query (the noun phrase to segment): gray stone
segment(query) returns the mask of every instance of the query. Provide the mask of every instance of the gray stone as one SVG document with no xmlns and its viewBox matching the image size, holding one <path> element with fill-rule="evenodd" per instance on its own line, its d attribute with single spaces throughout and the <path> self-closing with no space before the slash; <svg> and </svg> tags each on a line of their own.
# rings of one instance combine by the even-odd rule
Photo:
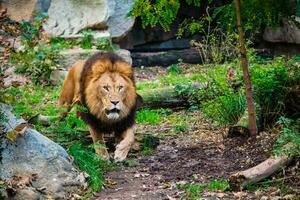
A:
<svg viewBox="0 0 300 200">
<path fill-rule="evenodd" d="M 85 1 L 79 0 L 52 0 L 50 7 L 48 11 L 49 18 L 47 22 L 44 26 L 45 31 L 49 34 L 55 36 L 70 36 L 76 34 L 80 31 L 87 28 L 97 28 L 102 29 L 106 27 L 106 21 L 113 15 L 115 7 L 115 1 L 107 0 L 89 0 Z"/>
<path fill-rule="evenodd" d="M 43 12 L 47 12 L 48 9 L 50 4 L 51 0 L 3 0 L 1 1 L 0 2 L 0 6 L 4 8 L 7 8 L 7 12 L 10 18 L 16 21 L 20 22 L 23 20 L 30 20 L 36 11 Z"/>
<path fill-rule="evenodd" d="M 92 55 L 98 52 L 103 52 L 103 51 L 95 49 L 71 49 L 67 50 L 64 50 L 59 53 L 63 56 L 63 60 L 62 58 L 60 65 L 66 69 L 69 69 L 75 62 L 79 60 L 83 60 L 87 59 Z M 125 60 L 125 61 L 131 65 L 132 64 L 132 60 L 131 55 L 129 51 L 124 49 L 120 49 L 113 52 L 115 53 Z"/>
<path fill-rule="evenodd" d="M 300 29 L 296 26 L 295 22 L 294 22 L 290 20 L 287 19 L 283 20 L 283 26 L 281 27 L 271 28 L 273 27 L 266 27 L 263 35 L 263 39 L 266 41 L 276 43 L 287 43 L 300 44 Z"/>
<path fill-rule="evenodd" d="M 108 29 L 110 33 L 113 40 L 117 42 L 121 39 L 130 31 L 134 24 L 135 19 L 132 17 L 127 17 L 127 15 L 133 5 L 135 1 L 136 0 L 115 0 L 116 4 L 115 8 L 114 13 L 107 21 Z"/>
<path fill-rule="evenodd" d="M 55 143 L 35 130 L 30 128 L 25 131 L 24 135 L 18 137 L 14 142 L 6 138 L 6 133 L 14 129 L 18 125 L 25 122 L 23 119 L 19 119 L 14 116 L 11 111 L 11 107 L 4 104 L 0 104 L 0 109 L 6 117 L 7 121 L 5 122 L 0 122 L 0 179 L 8 181 L 17 176 L 31 176 L 36 173 L 36 178 L 32 180 L 30 185 L 18 190 L 14 199 L 22 199 L 23 195 L 31 196 L 33 199 L 37 198 L 45 199 L 46 196 L 50 196 L 56 199 L 69 199 L 73 193 L 79 193 L 87 185 L 82 179 L 82 175 L 74 168 L 66 151 L 59 145 Z"/>
<path fill-rule="evenodd" d="M 63 82 L 63 80 L 67 73 L 67 70 L 55 70 L 51 72 L 50 78 L 51 82 L 54 85 L 58 85 L 62 80 Z"/>
</svg>

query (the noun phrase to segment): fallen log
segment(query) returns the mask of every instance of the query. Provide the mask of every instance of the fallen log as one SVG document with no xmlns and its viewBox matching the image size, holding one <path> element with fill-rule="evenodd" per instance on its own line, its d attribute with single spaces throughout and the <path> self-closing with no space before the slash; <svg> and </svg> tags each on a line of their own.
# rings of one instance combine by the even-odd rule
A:
<svg viewBox="0 0 300 200">
<path fill-rule="evenodd" d="M 256 183 L 268 177 L 282 168 L 287 165 L 292 159 L 292 157 L 291 157 L 283 155 L 281 156 L 271 157 L 266 160 L 258 165 L 246 170 L 238 172 L 234 174 L 229 177 L 229 183 L 231 190 L 237 191 L 238 190 L 242 190 L 246 186 L 250 184 Z"/>
<path fill-rule="evenodd" d="M 173 108 L 177 107 L 177 108 L 190 106 L 188 100 L 190 96 L 191 93 L 195 90 L 203 89 L 207 88 L 207 84 L 203 83 L 198 83 L 196 84 L 192 84 L 191 86 L 185 85 L 179 87 L 184 88 L 190 88 L 185 91 L 179 92 L 177 91 L 175 86 L 171 86 L 167 87 L 153 89 L 137 91 L 138 94 L 142 97 L 143 101 L 142 106 L 141 104 L 140 108 Z"/>
</svg>

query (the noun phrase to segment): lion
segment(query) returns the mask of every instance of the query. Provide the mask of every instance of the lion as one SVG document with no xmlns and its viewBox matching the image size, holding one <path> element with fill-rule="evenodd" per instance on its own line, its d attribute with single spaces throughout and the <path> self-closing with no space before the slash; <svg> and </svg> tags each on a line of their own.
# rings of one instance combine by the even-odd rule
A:
<svg viewBox="0 0 300 200">
<path fill-rule="evenodd" d="M 114 155 L 115 161 L 123 161 L 126 157 L 134 141 L 134 135 L 135 115 L 138 104 L 141 102 L 141 97 L 137 95 L 136 91 L 133 71 L 131 66 L 118 56 L 112 53 L 97 53 L 86 60 L 79 60 L 71 67 L 63 83 L 59 99 L 59 105 L 64 106 L 66 105 L 69 111 L 73 103 L 78 102 L 86 108 L 88 112 L 81 112 L 80 116 L 87 125 L 94 144 L 99 143 L 104 143 L 104 135 L 114 133 L 115 138 L 118 143 Z M 95 145 L 95 152 L 107 160 L 109 158 L 109 154 L 106 148 Z"/>
</svg>

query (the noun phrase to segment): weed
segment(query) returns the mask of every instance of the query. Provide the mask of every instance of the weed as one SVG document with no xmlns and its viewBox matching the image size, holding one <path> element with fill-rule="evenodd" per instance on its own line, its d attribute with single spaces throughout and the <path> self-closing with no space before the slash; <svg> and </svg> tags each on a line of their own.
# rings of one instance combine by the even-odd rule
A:
<svg viewBox="0 0 300 200">
<path fill-rule="evenodd" d="M 181 188 L 185 190 L 186 199 L 187 198 L 193 200 L 197 200 L 201 199 L 200 197 L 200 193 L 204 191 L 206 187 L 206 184 L 200 183 L 196 184 L 186 184 Z"/>
<path fill-rule="evenodd" d="M 144 123 L 154 125 L 161 123 L 163 120 L 164 116 L 166 116 L 166 112 L 167 114 L 169 110 L 162 109 L 156 110 L 144 109 L 137 112 L 137 114 L 136 119 L 137 123 Z"/>
<path fill-rule="evenodd" d="M 240 93 L 235 94 L 233 93 L 229 93 L 223 96 L 220 96 L 212 100 L 210 100 L 201 104 L 201 109 L 206 116 L 212 119 L 221 124 L 235 124 L 240 118 L 243 114 L 245 110 L 246 106 L 246 99 L 244 94 Z"/>
<path fill-rule="evenodd" d="M 80 41 L 80 47 L 84 49 L 91 49 L 93 45 L 93 40 L 94 38 L 91 30 L 84 30 L 83 32 L 82 30 L 82 35 L 83 35 Z"/>
<path fill-rule="evenodd" d="M 181 186 L 179 187 L 185 190 L 185 195 L 187 199 L 197 200 L 202 199 L 200 194 L 206 190 L 213 191 L 221 191 L 223 192 L 229 189 L 229 185 L 228 181 L 224 180 L 221 180 L 215 179 L 208 183 L 188 183 Z"/>
<path fill-rule="evenodd" d="M 227 180 L 221 180 L 215 179 L 211 181 L 208 185 L 208 190 L 213 191 L 220 191 L 224 192 L 225 191 L 228 189 L 229 189 L 229 184 Z"/>
<path fill-rule="evenodd" d="M 295 156 L 300 157 L 300 118 L 294 120 L 282 117 L 280 117 L 277 123 L 278 125 L 282 127 L 282 128 L 279 132 L 281 135 L 281 137 L 277 139 L 274 149 L 274 153 L 277 154 L 284 154 L 288 155 L 290 154 Z"/>
<path fill-rule="evenodd" d="M 104 180 L 101 169 L 109 169 L 114 168 L 114 165 L 109 163 L 108 162 L 103 160 L 100 156 L 93 152 L 93 148 L 88 148 L 85 146 L 80 142 L 75 142 L 68 150 L 68 152 L 74 157 L 74 161 L 77 166 L 78 166 L 80 170 L 85 171 L 89 174 L 88 181 L 93 191 L 99 191 L 105 183 Z"/>
</svg>

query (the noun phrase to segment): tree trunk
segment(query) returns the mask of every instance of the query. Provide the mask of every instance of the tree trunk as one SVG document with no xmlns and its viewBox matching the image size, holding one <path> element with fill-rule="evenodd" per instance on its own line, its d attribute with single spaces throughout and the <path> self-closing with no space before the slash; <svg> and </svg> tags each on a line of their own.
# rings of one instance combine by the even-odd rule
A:
<svg viewBox="0 0 300 200">
<path fill-rule="evenodd" d="M 237 123 L 229 128 L 228 133 L 228 137 L 243 136 L 248 137 L 249 135 L 249 127 L 248 114 L 248 110 L 246 109 L 244 113 Z"/>
<path fill-rule="evenodd" d="M 248 112 L 249 129 L 251 136 L 255 136 L 257 133 L 256 118 L 254 105 L 252 92 L 250 78 L 248 67 L 248 63 L 246 55 L 246 51 L 244 38 L 244 34 L 242 26 L 241 17 L 240 6 L 241 8 L 240 0 L 235 0 L 236 8 L 237 26 L 239 35 L 240 49 L 241 57 L 242 61 L 242 65 L 244 80 L 245 81 L 246 93 Z"/>
<path fill-rule="evenodd" d="M 285 156 L 283 155 L 284 156 L 272 157 L 268 158 L 268 159 L 256 166 L 251 168 L 244 171 L 239 172 L 230 176 L 229 179 L 229 184 L 232 191 L 241 190 L 246 186 L 249 184 L 252 184 L 260 181 L 276 172 L 289 163 L 292 159 L 292 157 Z"/>
</svg>

